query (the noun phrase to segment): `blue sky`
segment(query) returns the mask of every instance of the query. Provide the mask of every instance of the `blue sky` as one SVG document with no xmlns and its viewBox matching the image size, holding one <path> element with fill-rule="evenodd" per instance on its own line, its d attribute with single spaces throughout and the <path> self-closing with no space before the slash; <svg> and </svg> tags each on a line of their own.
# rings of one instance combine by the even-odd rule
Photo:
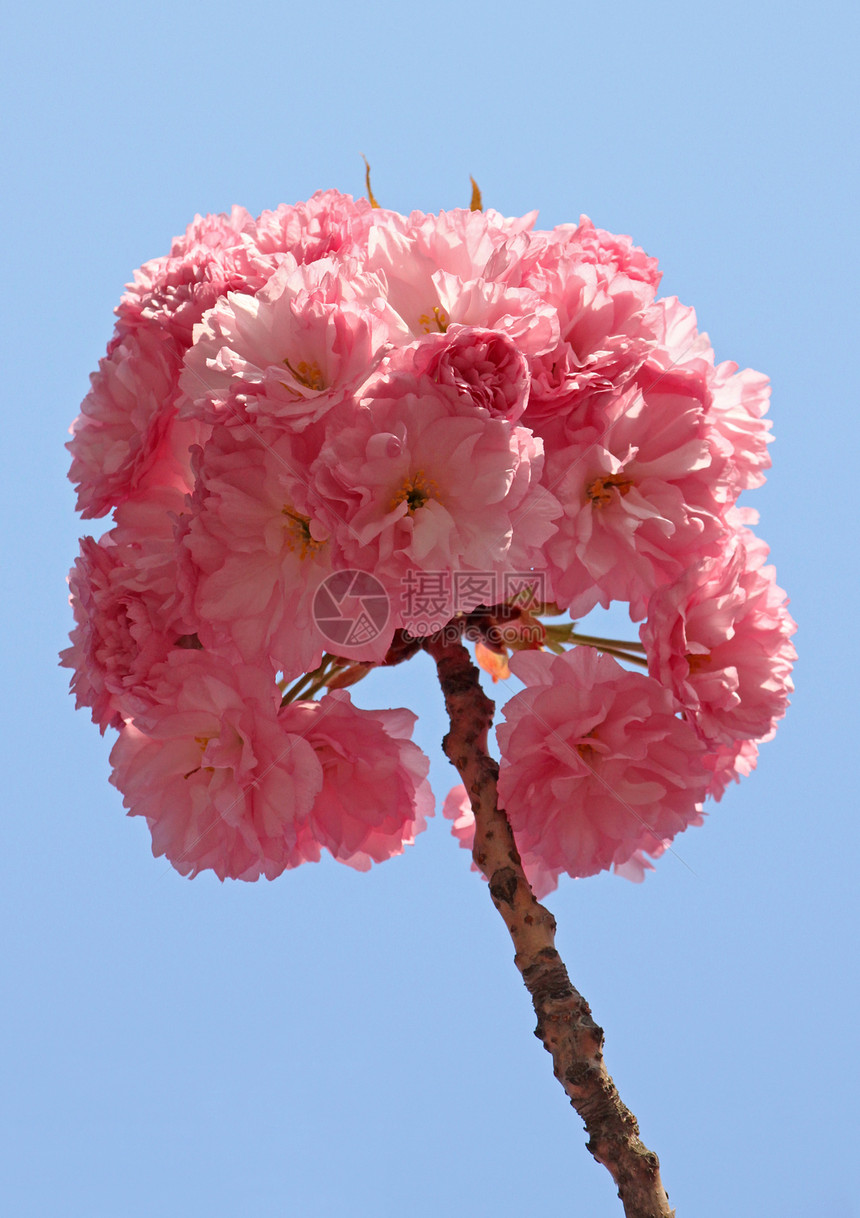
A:
<svg viewBox="0 0 860 1218">
<path fill-rule="evenodd" d="M 65 580 L 79 537 L 63 442 L 112 327 L 112 310 L 135 265 L 162 252 L 195 214 L 242 204 L 254 213 L 331 186 L 360 195 L 366 153 L 380 203 L 404 211 L 466 205 L 473 173 L 487 203 L 512 216 L 538 207 L 543 228 L 587 214 L 661 258 L 664 291 L 694 305 L 721 358 L 773 377 L 774 470 L 753 501 L 799 626 L 795 705 L 754 773 L 683 838 L 641 887 L 610 877 L 564 883 L 550 899 L 567 965 L 606 1031 L 607 1064 L 656 1152 L 678 1217 L 857 1215 L 852 1163 L 857 1142 L 857 660 L 849 614 L 856 589 L 856 143 L 852 144 L 857 15 L 846 5 L 590 5 L 552 3 L 407 6 L 237 6 L 210 4 L 19 6 L 6 17 L 4 164 L 8 174 L 1 315 L 8 437 L 3 449 L 4 804 L 0 889 L 4 924 L 0 1208 L 12 1218 L 272 1215 L 305 1218 L 570 1213 L 609 1218 L 622 1212 L 608 1177 L 586 1154 L 581 1126 L 552 1077 L 502 923 L 440 816 L 410 852 L 364 876 L 324 862 L 254 886 L 182 879 L 151 854 L 145 825 L 127 819 L 107 778 L 109 744 L 73 705 L 55 660 L 70 626 Z M 445 725 L 429 668 L 413 663 L 362 685 L 365 705 L 412 705 L 439 803 L 454 778 L 438 747 Z"/>
</svg>

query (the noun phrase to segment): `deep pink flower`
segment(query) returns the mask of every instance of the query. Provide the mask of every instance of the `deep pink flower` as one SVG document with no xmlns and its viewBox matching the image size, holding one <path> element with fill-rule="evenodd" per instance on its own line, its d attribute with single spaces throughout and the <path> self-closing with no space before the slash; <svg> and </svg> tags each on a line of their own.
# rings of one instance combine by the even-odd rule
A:
<svg viewBox="0 0 860 1218">
<path fill-rule="evenodd" d="M 78 508 L 85 518 L 101 516 L 147 485 L 178 485 L 187 463 L 187 447 L 200 439 L 199 431 L 174 425 L 182 360 L 192 341 L 193 327 L 224 292 L 253 282 L 241 237 L 252 219 L 244 209 L 234 208 L 231 215 L 197 216 L 183 237 L 175 239 L 170 255 L 147 263 L 136 272 L 117 310 L 118 324 L 72 429 L 70 481 L 79 484 Z M 254 281 L 252 291 L 266 282 L 262 277 Z"/>
<path fill-rule="evenodd" d="M 583 877 L 631 860 L 639 850 L 659 854 L 667 841 L 691 824 L 700 823 L 701 805 L 710 779 L 704 764 L 706 749 L 691 726 L 677 717 L 673 696 L 650 677 L 625 671 L 615 660 L 584 646 L 556 657 L 540 652 L 517 652 L 510 661 L 511 670 L 528 685 L 502 708 L 507 721 L 496 729 L 502 756 L 498 790 L 523 858 L 539 860 L 547 871 Z"/>
<path fill-rule="evenodd" d="M 91 388 L 71 429 L 73 438 L 66 446 L 73 456 L 69 476 L 78 486 L 78 509 L 86 519 L 103 515 L 140 489 L 165 451 L 168 434 L 174 422 L 181 356 L 152 329 L 143 328 L 125 336 L 100 363 L 98 372 L 91 376 Z"/>
<path fill-rule="evenodd" d="M 183 236 L 175 238 L 168 255 L 149 261 L 134 273 L 134 282 L 128 286 L 117 310 L 121 328 L 136 329 L 142 326 L 160 335 L 161 340 L 181 352 L 191 345 L 193 328 L 207 310 L 230 290 L 255 291 L 264 284 L 270 271 L 255 274 L 249 258 L 248 234 L 252 233 L 254 221 L 246 210 L 235 206 L 229 214 L 213 214 L 195 217 Z"/>
<path fill-rule="evenodd" d="M 182 507 L 182 497 L 166 489 L 141 501 L 126 503 L 119 514 L 117 527 L 97 541 L 88 536 L 81 540 L 81 554 L 69 575 L 70 597 L 76 624 L 71 636 L 71 647 L 61 653 L 61 665 L 72 669 L 71 687 L 78 707 L 87 706 L 103 734 L 107 726 L 120 728 L 124 719 L 152 704 L 150 676 L 154 666 L 165 660 L 171 649 L 194 644 L 176 603 L 177 568 L 171 515 Z"/>
<path fill-rule="evenodd" d="M 425 377 L 434 383 L 448 387 L 471 402 L 476 410 L 485 411 L 489 417 L 505 419 L 513 424 L 521 417 L 527 406 L 530 384 L 529 364 L 522 351 L 506 333 L 469 326 L 452 325 L 443 333 L 434 333 L 398 349 L 384 362 L 373 385 L 374 397 L 399 397 L 403 391 L 403 376 L 410 378 Z"/>
</svg>

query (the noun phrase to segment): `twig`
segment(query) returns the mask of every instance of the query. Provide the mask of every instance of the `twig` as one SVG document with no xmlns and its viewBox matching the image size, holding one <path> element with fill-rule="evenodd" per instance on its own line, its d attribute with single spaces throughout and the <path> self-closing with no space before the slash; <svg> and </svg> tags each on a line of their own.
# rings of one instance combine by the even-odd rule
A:
<svg viewBox="0 0 860 1218">
<path fill-rule="evenodd" d="M 462 643 L 439 634 L 424 640 L 424 646 L 435 661 L 451 725 L 443 743 L 447 757 L 458 770 L 472 803 L 476 824 L 473 859 L 489 882 L 491 898 L 506 924 L 516 949 L 515 962 L 531 995 L 537 1018 L 536 1033 L 553 1059 L 554 1072 L 584 1122 L 589 1136 L 588 1150 L 613 1175 L 627 1218 L 674 1218 L 660 1176 L 658 1157 L 639 1140 L 637 1120 L 623 1103 L 602 1059 L 603 1031 L 594 1021 L 588 1004 L 571 983 L 554 943 L 556 924 L 553 915 L 536 900 L 526 879 L 507 817 L 497 805 L 498 765 L 487 752 L 487 740 L 495 708 L 480 686 L 478 673 Z"/>
</svg>

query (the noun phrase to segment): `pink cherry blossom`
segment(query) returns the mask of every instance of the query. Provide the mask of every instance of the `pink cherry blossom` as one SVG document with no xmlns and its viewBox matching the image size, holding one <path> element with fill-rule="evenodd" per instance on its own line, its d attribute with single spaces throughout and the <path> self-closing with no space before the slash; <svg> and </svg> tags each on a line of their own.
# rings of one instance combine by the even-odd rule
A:
<svg viewBox="0 0 860 1218">
<path fill-rule="evenodd" d="M 369 711 L 354 706 L 347 691 L 337 689 L 316 702 L 303 701 L 289 704 L 281 710 L 278 720 L 284 730 L 298 733 L 311 745 L 322 768 L 322 784 L 307 825 L 315 841 L 339 860 L 362 871 L 403 851 L 426 826 L 426 819 L 434 814 L 433 796 L 426 778 L 430 761 L 410 739 L 416 716 L 405 709 Z"/>
<path fill-rule="evenodd" d="M 649 307 L 654 296 L 652 287 L 617 271 L 587 263 L 571 254 L 532 277 L 541 289 L 539 294 L 554 305 L 558 313 L 560 336 L 556 347 L 532 362 L 533 383 L 527 418 L 538 420 L 546 416 L 570 416 L 568 426 L 577 426 L 577 408 L 593 393 L 622 390 L 646 359 L 655 338 L 649 322 Z"/>
<path fill-rule="evenodd" d="M 249 667 L 226 664 L 204 651 L 173 651 L 157 672 L 157 699 L 148 711 L 124 726 L 112 752 L 112 782 L 119 788 L 131 815 L 144 815 L 150 827 L 154 855 L 165 855 L 178 871 L 189 876 L 210 868 L 221 878 L 274 878 L 285 869 L 319 857 L 319 849 L 306 825 L 323 780 L 322 767 L 313 748 L 300 732 L 278 721 L 279 693 L 272 674 Z"/>
<path fill-rule="evenodd" d="M 582 431 L 582 439 L 550 452 L 544 480 L 565 510 L 545 548 L 556 599 L 578 617 L 598 604 L 607 607 L 612 600 L 628 601 L 633 620 L 643 617 L 652 590 L 671 580 L 704 555 L 716 550 L 725 531 L 720 503 L 709 471 L 712 461 L 704 409 L 696 397 L 665 383 L 643 392 L 635 384 L 621 394 L 600 399 L 592 411 L 596 422 Z"/>
<path fill-rule="evenodd" d="M 339 520 L 315 491 L 307 472 L 315 450 L 307 432 L 297 436 L 261 432 L 251 426 L 217 427 L 196 461 L 197 485 L 180 543 L 189 561 L 182 565 L 181 587 L 190 616 L 197 622 L 204 646 L 223 647 L 228 640 L 247 664 L 273 663 L 290 680 L 317 666 L 328 644 L 312 617 L 316 589 L 338 566 L 347 566 L 333 533 Z M 378 639 L 363 658 L 382 660 L 391 634 Z"/>
<path fill-rule="evenodd" d="M 314 466 L 318 488 L 336 505 L 344 525 L 336 526 L 335 537 L 348 561 L 361 569 L 372 570 L 396 598 L 408 571 L 443 572 L 499 572 L 513 555 L 520 570 L 552 528 L 551 517 L 558 511 L 554 500 L 537 485 L 542 462 L 542 445 L 528 430 L 476 411 L 470 400 L 425 378 L 405 379 L 397 397 L 366 397 L 352 424 L 330 436 Z M 471 609 L 483 599 L 479 594 L 456 605 L 459 610 Z M 453 613 L 453 600 L 448 603 L 439 626 Z M 519 514 L 527 521 L 520 536 L 515 526 Z M 533 499 L 535 510 L 526 515 Z"/>
<path fill-rule="evenodd" d="M 164 489 L 160 494 L 125 504 L 116 528 L 97 541 L 87 536 L 81 540 L 81 554 L 70 573 L 69 584 L 76 625 L 71 636 L 72 646 L 61 654 L 61 664 L 73 670 L 71 685 L 78 707 L 87 706 L 103 734 L 107 726 L 120 728 L 124 719 L 151 704 L 153 695 L 149 679 L 154 666 L 165 660 L 172 648 L 195 645 L 177 607 L 175 595 L 177 572 L 173 535 L 172 512 L 181 508 L 182 497 Z"/>
<path fill-rule="evenodd" d="M 174 419 L 181 357 L 152 330 L 143 328 L 124 337 L 100 363 L 99 371 L 91 376 L 91 388 L 72 427 L 72 439 L 67 446 L 73 457 L 69 477 L 78 486 L 78 509 L 86 519 L 104 515 L 138 489 L 162 453 Z"/>
<path fill-rule="evenodd" d="M 763 417 L 769 406 L 770 386 L 768 378 L 750 369 L 739 370 L 736 364 L 727 361 L 714 369 L 709 381 L 711 396 L 709 419 L 712 425 L 715 445 L 726 460 L 728 468 L 724 475 L 730 503 L 734 501 L 740 491 L 763 485 L 766 471 L 771 465 L 768 450 L 770 422 Z"/>
<path fill-rule="evenodd" d="M 324 258 L 304 267 L 288 257 L 257 296 L 232 293 L 211 310 L 195 330 L 194 345 L 187 354 L 181 384 L 186 396 L 182 414 L 211 423 L 234 417 L 282 423 L 294 430 L 302 429 L 359 388 L 396 337 L 410 337 L 396 316 L 380 299 L 383 287 L 378 279 Z"/>
<path fill-rule="evenodd" d="M 254 264 L 270 271 L 278 266 L 281 256 L 287 254 L 299 264 L 307 264 L 336 255 L 353 257 L 365 250 L 372 221 L 379 216 L 366 198 L 355 200 L 350 196 L 334 190 L 319 191 L 306 202 L 280 206 L 273 210 L 263 212 L 253 224 L 249 245 Z"/>
<path fill-rule="evenodd" d="M 445 386 L 471 401 L 475 409 L 485 411 L 488 416 L 517 422 L 527 407 L 530 384 L 529 366 L 525 355 L 509 336 L 499 331 L 469 326 L 452 325 L 443 333 L 430 334 L 406 346 L 396 349 L 385 361 L 373 386 L 374 397 L 398 397 L 402 394 L 403 377 L 426 377 L 437 384 Z"/>
<path fill-rule="evenodd" d="M 116 328 L 71 433 L 71 473 L 83 516 L 116 515 L 102 539 L 85 538 L 69 580 L 75 626 L 60 663 L 72 670 L 71 690 L 101 728 L 118 729 L 113 776 L 131 813 L 148 819 L 155 849 L 186 875 L 210 868 L 222 878 L 272 876 L 327 852 L 359 869 L 403 851 L 432 814 L 426 759 L 411 741 L 411 711 L 361 711 L 343 691 L 376 666 L 401 663 L 442 627 L 475 644 L 477 659 L 497 682 L 518 675 L 528 686 L 504 707 L 500 785 L 528 877 L 539 895 L 552 890 L 563 872 L 580 877 L 606 868 L 639 882 L 681 828 L 701 821 L 701 801 L 750 771 L 788 703 L 794 625 L 740 494 L 761 485 L 768 465 L 767 378 L 716 357 L 692 310 L 674 298 L 657 299 L 658 263 L 627 238 L 596 228 L 588 218 L 544 232 L 534 229 L 536 213 L 511 220 L 490 209 L 401 216 L 332 190 L 252 218 L 244 209 L 196 218 L 167 254 L 143 265 L 119 303 Z M 578 617 L 617 600 L 639 621 L 649 677 L 583 645 L 552 657 L 583 634 L 538 619 L 565 611 Z M 461 846 L 473 840 L 475 819 L 462 787 L 444 803 Z"/>
<path fill-rule="evenodd" d="M 269 273 L 255 274 L 250 262 L 247 238 L 254 226 L 253 218 L 243 208 L 234 207 L 230 214 L 196 216 L 182 237 L 174 238 L 169 255 L 146 262 L 135 274 L 117 309 L 121 327 L 136 330 L 142 326 L 158 334 L 178 352 L 191 346 L 193 328 L 220 297 L 233 290 L 255 290 L 263 285 Z"/>
<path fill-rule="evenodd" d="M 791 670 L 796 654 L 791 638 L 796 626 L 785 605 L 785 594 L 776 585 L 773 567 L 764 567 L 753 537 L 746 530 L 733 534 L 725 550 L 687 570 L 676 582 L 656 590 L 648 605 L 648 619 L 639 631 L 649 657 L 649 672 L 673 693 L 705 741 L 730 745 L 741 740 L 763 740 L 785 712 L 792 689 Z"/>
<path fill-rule="evenodd" d="M 539 858 L 546 869 L 582 877 L 630 860 L 640 849 L 653 854 L 688 825 L 699 823 L 709 778 L 704 762 L 706 749 L 691 726 L 677 717 L 673 696 L 650 677 L 625 671 L 613 658 L 581 646 L 557 657 L 537 652 L 518 652 L 510 661 L 511 670 L 528 685 L 502 708 L 506 721 L 496 729 L 502 756 L 498 790 L 523 858 Z"/>
</svg>

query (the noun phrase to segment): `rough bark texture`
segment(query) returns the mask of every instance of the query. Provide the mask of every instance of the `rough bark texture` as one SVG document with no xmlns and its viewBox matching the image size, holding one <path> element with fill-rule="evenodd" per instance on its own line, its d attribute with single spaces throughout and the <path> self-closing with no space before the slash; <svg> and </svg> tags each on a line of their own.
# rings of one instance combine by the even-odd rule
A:
<svg viewBox="0 0 860 1218">
<path fill-rule="evenodd" d="M 536 1033 L 552 1057 L 555 1074 L 587 1127 L 589 1152 L 613 1175 L 627 1218 L 670 1218 L 674 1215 L 661 1182 L 658 1157 L 641 1143 L 636 1119 L 622 1101 L 602 1059 L 603 1031 L 595 1022 L 587 1002 L 573 986 L 554 944 L 556 924 L 553 915 L 536 900 L 525 876 L 507 817 L 497 805 L 497 763 L 488 755 L 487 742 L 495 708 L 480 686 L 478 673 L 462 643 L 441 633 L 423 641 L 426 649 L 435 660 L 452 727 L 442 745 L 469 793 L 476 820 L 473 860 L 488 880 L 491 898 L 505 922 L 516 949 L 515 961 L 531 996 L 537 1017 Z"/>
</svg>

